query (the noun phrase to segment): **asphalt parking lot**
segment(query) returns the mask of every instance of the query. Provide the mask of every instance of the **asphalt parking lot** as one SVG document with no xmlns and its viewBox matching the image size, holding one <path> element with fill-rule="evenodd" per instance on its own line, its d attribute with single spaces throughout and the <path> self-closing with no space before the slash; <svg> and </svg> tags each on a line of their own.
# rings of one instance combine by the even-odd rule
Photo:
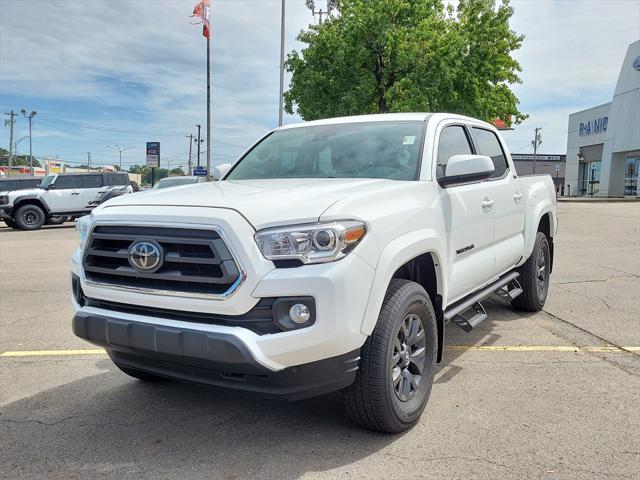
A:
<svg viewBox="0 0 640 480">
<path fill-rule="evenodd" d="M 0 227 L 0 477 L 13 479 L 130 478 L 144 479 L 261 478 L 562 478 L 640 478 L 640 203 L 564 203 L 559 205 L 560 229 L 556 244 L 556 261 L 546 310 L 530 316 L 512 311 L 500 298 L 487 301 L 489 319 L 470 335 L 452 327 L 448 330 L 445 355 L 426 411 L 419 425 L 402 435 L 388 436 L 361 430 L 347 421 L 337 394 L 297 403 L 284 403 L 234 395 L 211 388 L 177 383 L 144 384 L 119 373 L 106 356 L 72 335 L 70 325 L 68 259 L 77 242 L 72 224 L 27 233 Z"/>
</svg>

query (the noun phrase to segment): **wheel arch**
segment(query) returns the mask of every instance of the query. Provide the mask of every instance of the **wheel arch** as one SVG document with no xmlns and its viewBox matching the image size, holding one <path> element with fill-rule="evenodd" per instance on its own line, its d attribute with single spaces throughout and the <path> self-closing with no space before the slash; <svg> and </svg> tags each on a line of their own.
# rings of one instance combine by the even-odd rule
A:
<svg viewBox="0 0 640 480">
<path fill-rule="evenodd" d="M 19 208 L 24 205 L 29 204 L 36 205 L 41 208 L 44 212 L 46 217 L 52 216 L 50 210 L 47 204 L 42 199 L 37 196 L 33 195 L 26 195 L 15 198 L 13 205 L 14 207 L 14 213 Z"/>
<path fill-rule="evenodd" d="M 429 295 L 436 314 L 438 329 L 438 362 L 441 358 L 444 335 L 444 323 L 442 305 L 443 299 L 446 295 L 445 279 L 442 261 L 443 244 L 433 230 L 420 230 L 399 238 L 389 243 L 380 255 L 362 325 L 362 334 L 370 335 L 375 326 L 382 307 L 386 292 L 393 278 L 397 278 L 411 280 L 423 286 Z"/>
</svg>

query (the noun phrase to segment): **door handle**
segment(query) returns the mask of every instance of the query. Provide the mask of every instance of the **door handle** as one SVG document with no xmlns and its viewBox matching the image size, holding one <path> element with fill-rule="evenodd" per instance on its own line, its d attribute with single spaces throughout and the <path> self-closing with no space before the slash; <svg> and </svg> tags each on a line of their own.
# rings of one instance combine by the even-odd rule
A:
<svg viewBox="0 0 640 480">
<path fill-rule="evenodd" d="M 520 192 L 516 192 L 513 197 L 515 202 L 516 203 L 520 203 L 520 202 L 522 198 L 522 194 Z"/>
<path fill-rule="evenodd" d="M 489 211 L 493 206 L 495 202 L 492 200 L 488 198 L 484 198 L 486 199 L 481 203 L 482 207 L 485 211 Z"/>
<path fill-rule="evenodd" d="M 72 192 L 71 195 L 79 195 L 79 192 Z"/>
</svg>

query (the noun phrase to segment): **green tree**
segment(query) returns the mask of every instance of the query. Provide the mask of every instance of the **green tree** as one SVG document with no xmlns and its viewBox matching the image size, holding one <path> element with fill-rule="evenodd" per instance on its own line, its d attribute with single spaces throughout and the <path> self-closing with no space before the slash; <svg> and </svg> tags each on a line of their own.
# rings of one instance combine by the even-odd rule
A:
<svg viewBox="0 0 640 480">
<path fill-rule="evenodd" d="M 342 0 L 338 2 L 340 15 L 300 33 L 298 39 L 307 45 L 301 52 L 294 51 L 288 55 L 286 66 L 292 77 L 290 88 L 285 94 L 285 108 L 290 114 L 296 111 L 306 120 L 346 115 L 410 111 L 445 111 L 464 114 L 488 120 L 499 118 L 508 123 L 518 123 L 527 117 L 518 110 L 518 100 L 509 86 L 521 82 L 518 73 L 522 69 L 511 54 L 521 46 L 524 37 L 510 30 L 509 23 L 513 11 L 507 0 L 502 0 L 498 6 L 495 0 L 460 0 L 456 9 L 445 6 L 442 0 Z"/>
<path fill-rule="evenodd" d="M 14 155 L 13 159 L 12 164 L 16 166 L 29 166 L 29 155 Z M 3 148 L 0 148 L 0 165 L 8 165 L 9 155 L 9 151 Z M 41 167 L 40 163 L 34 155 L 33 160 L 33 167 Z"/>
</svg>

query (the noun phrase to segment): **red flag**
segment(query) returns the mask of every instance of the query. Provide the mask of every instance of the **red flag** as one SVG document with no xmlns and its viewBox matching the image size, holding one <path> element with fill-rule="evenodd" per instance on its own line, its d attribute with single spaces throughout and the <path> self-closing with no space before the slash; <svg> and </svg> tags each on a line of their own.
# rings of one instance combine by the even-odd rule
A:
<svg viewBox="0 0 640 480">
<path fill-rule="evenodd" d="M 210 15 L 210 0 L 201 0 L 194 8 L 193 12 L 192 17 L 198 17 L 202 20 L 198 23 L 203 23 L 203 36 L 210 39 L 210 27 L 209 23 Z"/>
</svg>

